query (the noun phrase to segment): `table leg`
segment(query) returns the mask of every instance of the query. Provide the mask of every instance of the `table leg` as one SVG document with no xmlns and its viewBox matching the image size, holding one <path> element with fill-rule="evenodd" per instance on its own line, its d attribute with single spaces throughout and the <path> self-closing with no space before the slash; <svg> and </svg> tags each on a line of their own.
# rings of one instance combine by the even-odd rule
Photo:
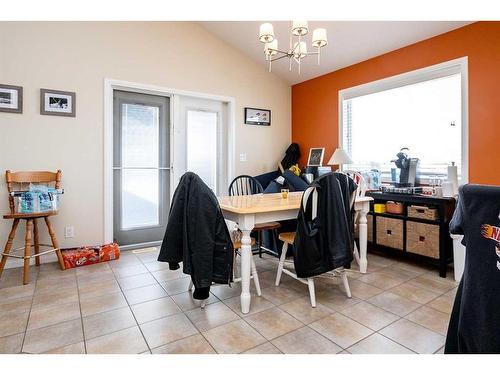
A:
<svg viewBox="0 0 500 375">
<path fill-rule="evenodd" d="M 240 300 L 241 298 L 241 311 L 245 314 L 249 312 L 251 299 L 250 290 L 251 264 L 251 259 L 252 255 L 250 234 L 251 230 L 240 228 L 242 232 L 241 247 L 241 286 L 242 290 Z"/>
<path fill-rule="evenodd" d="M 359 259 L 360 272 L 364 274 L 367 272 L 367 214 L 369 210 L 369 202 L 363 202 L 360 212 L 359 221 L 359 243 L 360 261 Z"/>
</svg>

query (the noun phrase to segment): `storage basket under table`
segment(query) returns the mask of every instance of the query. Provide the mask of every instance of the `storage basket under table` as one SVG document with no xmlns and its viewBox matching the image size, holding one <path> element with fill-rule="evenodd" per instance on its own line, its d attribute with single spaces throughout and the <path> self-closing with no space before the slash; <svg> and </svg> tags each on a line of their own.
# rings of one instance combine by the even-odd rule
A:
<svg viewBox="0 0 500 375">
<path fill-rule="evenodd" d="M 410 221 L 407 222 L 406 241 L 406 249 L 408 252 L 418 254 L 437 259 L 439 259 L 439 241 L 440 237 L 439 226 L 434 224 L 429 224 Z"/>
<path fill-rule="evenodd" d="M 403 222 L 400 220 L 387 217 L 377 216 L 376 219 L 376 244 L 381 245 L 396 249 L 403 250 Z"/>
</svg>

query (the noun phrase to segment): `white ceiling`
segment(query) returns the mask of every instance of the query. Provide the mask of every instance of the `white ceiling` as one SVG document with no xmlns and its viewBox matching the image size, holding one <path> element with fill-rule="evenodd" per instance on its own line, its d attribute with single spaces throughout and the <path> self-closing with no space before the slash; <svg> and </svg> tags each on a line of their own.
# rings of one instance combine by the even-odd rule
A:
<svg viewBox="0 0 500 375">
<path fill-rule="evenodd" d="M 463 26 L 472 22 L 448 21 L 310 21 L 309 26 L 310 31 L 306 38 L 310 50 L 312 30 L 318 27 L 323 27 L 327 29 L 328 39 L 329 44 L 321 50 L 321 63 L 318 67 L 316 56 L 308 56 L 303 62 L 300 77 L 297 71 L 297 67 L 293 66 L 290 73 L 287 58 L 273 63 L 272 71 L 290 83 L 295 84 L 342 68 L 368 59 Z M 258 39 L 260 21 L 206 21 L 198 23 L 210 32 L 263 65 L 263 69 L 267 69 L 267 63 L 264 58 L 263 45 Z M 290 23 L 285 21 L 272 22 L 280 49 L 287 47 L 289 43 L 289 34 Z"/>
</svg>

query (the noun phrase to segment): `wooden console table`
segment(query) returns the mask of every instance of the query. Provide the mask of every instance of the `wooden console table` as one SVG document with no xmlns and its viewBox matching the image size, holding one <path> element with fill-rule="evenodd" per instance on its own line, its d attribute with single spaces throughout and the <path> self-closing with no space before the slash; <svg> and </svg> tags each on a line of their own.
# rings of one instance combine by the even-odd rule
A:
<svg viewBox="0 0 500 375">
<path fill-rule="evenodd" d="M 374 200 L 370 205 L 369 218 L 369 240 L 379 251 L 397 253 L 406 257 L 430 261 L 439 266 L 439 273 L 441 277 L 446 277 L 447 265 L 453 261 L 452 241 L 449 232 L 449 223 L 454 211 L 456 202 L 454 198 L 439 198 L 429 196 L 375 192 L 367 192 L 366 196 L 371 196 Z M 374 203 L 384 203 L 388 201 L 399 202 L 403 204 L 403 214 L 379 213 L 374 212 Z M 437 216 L 434 220 L 409 216 L 408 206 L 423 206 L 437 209 Z"/>
</svg>

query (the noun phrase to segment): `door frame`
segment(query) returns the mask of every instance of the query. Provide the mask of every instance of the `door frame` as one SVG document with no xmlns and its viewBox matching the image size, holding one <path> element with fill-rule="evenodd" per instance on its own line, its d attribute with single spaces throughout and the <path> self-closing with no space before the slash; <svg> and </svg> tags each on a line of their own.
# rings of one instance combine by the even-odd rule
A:
<svg viewBox="0 0 500 375">
<path fill-rule="evenodd" d="M 177 97 L 182 96 L 220 101 L 227 105 L 227 154 L 228 158 L 227 163 L 227 185 L 234 177 L 234 172 L 235 164 L 234 160 L 235 150 L 235 98 L 233 97 L 216 95 L 212 94 L 167 88 L 154 85 L 104 78 L 104 152 L 103 175 L 104 185 L 103 200 L 104 208 L 103 212 L 104 230 L 103 236 L 105 244 L 113 241 L 113 145 L 113 119 L 114 121 L 113 100 L 114 90 L 123 91 L 170 97 L 170 127 L 169 131 L 170 139 L 170 160 L 171 164 L 170 175 L 170 196 L 172 197 L 174 190 L 173 168 L 174 134 L 173 130 L 177 116 L 175 103 Z M 145 247 L 158 245 L 157 241 L 152 243 L 137 244 Z"/>
</svg>

